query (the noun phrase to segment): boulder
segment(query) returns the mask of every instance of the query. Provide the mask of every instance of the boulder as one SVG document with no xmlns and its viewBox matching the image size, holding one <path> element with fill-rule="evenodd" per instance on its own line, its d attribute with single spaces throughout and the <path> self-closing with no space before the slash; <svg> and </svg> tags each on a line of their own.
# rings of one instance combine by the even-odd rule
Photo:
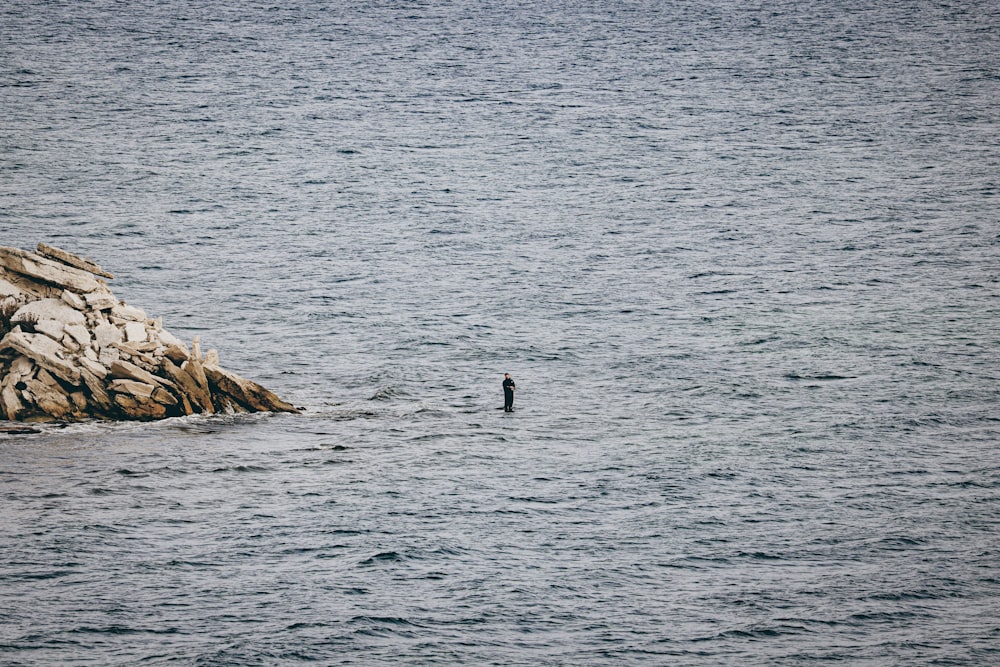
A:
<svg viewBox="0 0 1000 667">
<path fill-rule="evenodd" d="M 64 325 L 73 324 L 85 324 L 86 318 L 82 312 L 70 306 L 63 299 L 48 298 L 30 302 L 19 308 L 12 317 L 12 321 L 24 320 L 30 318 L 34 318 L 38 320 L 55 320 Z"/>
<path fill-rule="evenodd" d="M 75 268 L 81 269 L 89 273 L 110 279 L 115 278 L 112 274 L 105 271 L 97 264 L 90 260 L 40 242 L 37 247 L 38 254 L 58 261 Z"/>
<path fill-rule="evenodd" d="M 280 399 L 276 395 L 257 383 L 241 377 L 236 374 L 217 367 L 205 367 L 205 372 L 211 386 L 215 388 L 217 392 L 228 396 L 244 407 L 253 412 L 263 411 L 280 412 L 297 412 L 296 408 Z"/>
<path fill-rule="evenodd" d="M 101 289 L 103 284 L 90 273 L 44 257 L 18 249 L 0 246 L 0 262 L 8 269 L 28 277 L 75 291 L 79 293 L 94 292 Z"/>
</svg>

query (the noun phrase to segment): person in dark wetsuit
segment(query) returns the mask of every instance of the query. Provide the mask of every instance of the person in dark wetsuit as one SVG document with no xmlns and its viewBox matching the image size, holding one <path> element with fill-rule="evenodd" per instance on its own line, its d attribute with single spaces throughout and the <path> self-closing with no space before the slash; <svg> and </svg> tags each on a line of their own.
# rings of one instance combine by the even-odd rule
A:
<svg viewBox="0 0 1000 667">
<path fill-rule="evenodd" d="M 513 406 L 515 383 L 509 373 L 505 373 L 505 378 L 503 381 L 502 385 L 504 393 L 504 409 L 507 413 L 513 411 Z"/>
</svg>

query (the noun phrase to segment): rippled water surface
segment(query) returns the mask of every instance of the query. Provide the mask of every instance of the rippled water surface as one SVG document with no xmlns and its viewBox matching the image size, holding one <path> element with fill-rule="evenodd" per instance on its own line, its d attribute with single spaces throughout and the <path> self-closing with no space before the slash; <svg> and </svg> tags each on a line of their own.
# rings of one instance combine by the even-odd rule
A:
<svg viewBox="0 0 1000 667">
<path fill-rule="evenodd" d="M 186 418 L 153 424 L 52 425 L 36 436 L 0 436 L 0 663 L 14 665 L 553 664 L 982 665 L 1000 663 L 1000 388 L 1000 185 L 1000 10 L 989 2 L 542 1 L 81 3 L 11 0 L 0 7 L 0 244 L 29 248 L 42 241 L 89 256 L 116 274 L 115 294 L 164 318 L 166 329 L 220 351 L 223 364 L 307 408 L 303 415 Z M 518 382 L 515 413 L 499 411 L 504 371 Z"/>
</svg>

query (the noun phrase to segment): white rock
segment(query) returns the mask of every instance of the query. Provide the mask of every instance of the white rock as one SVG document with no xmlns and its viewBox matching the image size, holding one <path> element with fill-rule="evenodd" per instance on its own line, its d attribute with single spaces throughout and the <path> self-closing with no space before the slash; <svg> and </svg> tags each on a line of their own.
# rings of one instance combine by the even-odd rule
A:
<svg viewBox="0 0 1000 667">
<path fill-rule="evenodd" d="M 109 371 L 107 367 L 95 360 L 92 360 L 85 356 L 78 359 L 81 366 L 86 369 L 99 378 L 103 378 L 107 375 Z"/>
<path fill-rule="evenodd" d="M 95 310 L 105 310 L 113 308 L 118 302 L 116 298 L 110 292 L 104 291 L 98 291 L 85 294 L 84 296 L 87 306 Z"/>
<path fill-rule="evenodd" d="M 81 347 L 88 347 L 91 342 L 91 337 L 89 331 L 85 326 L 78 324 L 69 324 L 64 327 L 66 333 L 72 337 Z"/>
<path fill-rule="evenodd" d="M 105 322 L 95 327 L 94 332 L 96 343 L 99 349 L 107 348 L 115 343 L 121 342 L 122 338 L 122 331 L 113 324 Z"/>
<path fill-rule="evenodd" d="M 83 311 L 86 309 L 87 305 L 83 298 L 75 293 L 65 289 L 62 293 L 61 298 L 66 304 L 79 311 Z"/>
<path fill-rule="evenodd" d="M 17 356 L 11 364 L 8 374 L 10 376 L 17 376 L 17 380 L 15 382 L 20 380 L 21 378 L 30 376 L 34 371 L 35 366 L 31 359 L 24 356 Z"/>
<path fill-rule="evenodd" d="M 126 320 L 145 323 L 147 318 L 145 312 L 139 308 L 127 305 L 123 302 L 120 302 L 111 308 L 111 315 Z"/>
<path fill-rule="evenodd" d="M 81 350 L 81 346 L 79 344 L 73 337 L 65 333 L 59 341 L 66 349 L 72 352 L 78 352 Z"/>
<path fill-rule="evenodd" d="M 126 393 L 139 398 L 151 398 L 152 394 L 156 387 L 150 384 L 128 379 L 115 379 L 108 384 L 108 388 L 112 391 L 120 393 Z"/>
<path fill-rule="evenodd" d="M 127 322 L 124 327 L 125 333 L 125 338 L 127 342 L 145 342 L 147 338 L 146 326 L 144 322 Z"/>
<path fill-rule="evenodd" d="M 98 355 L 98 361 L 107 367 L 112 363 L 119 360 L 121 357 L 120 351 L 118 349 L 111 347 L 102 347 Z"/>
<path fill-rule="evenodd" d="M 22 296 L 22 292 L 19 288 L 3 278 L 0 278 L 0 297 L 12 296 L 18 298 Z"/>
<path fill-rule="evenodd" d="M 61 342 L 64 334 L 64 325 L 59 321 L 52 319 L 41 319 L 33 326 L 36 332 L 45 334 L 57 342 Z"/>
<path fill-rule="evenodd" d="M 79 311 L 66 304 L 62 299 L 49 298 L 30 302 L 17 310 L 11 320 L 23 319 L 28 315 L 35 317 L 39 320 L 49 319 L 58 321 L 64 324 L 84 324 L 86 320 L 85 316 Z"/>
<path fill-rule="evenodd" d="M 156 335 L 161 343 L 168 347 L 176 347 L 184 350 L 186 355 L 188 351 L 188 347 L 184 341 L 164 329 L 158 329 Z"/>
</svg>

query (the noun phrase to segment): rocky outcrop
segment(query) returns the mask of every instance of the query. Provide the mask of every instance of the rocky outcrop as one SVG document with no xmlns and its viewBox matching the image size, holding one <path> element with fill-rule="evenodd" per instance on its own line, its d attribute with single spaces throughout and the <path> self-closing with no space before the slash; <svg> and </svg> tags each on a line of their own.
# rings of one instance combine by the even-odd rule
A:
<svg viewBox="0 0 1000 667">
<path fill-rule="evenodd" d="M 128 419 L 149 420 L 182 415 L 245 412 L 299 412 L 296 408 L 257 383 L 220 368 L 215 349 L 202 356 L 197 336 L 190 346 L 163 328 L 162 318 L 149 318 L 143 310 L 116 299 L 105 281 L 114 277 L 89 259 L 40 243 L 36 253 L 0 246 L 0 419 L 27 421 L 76 421 L 88 419 Z"/>
</svg>

